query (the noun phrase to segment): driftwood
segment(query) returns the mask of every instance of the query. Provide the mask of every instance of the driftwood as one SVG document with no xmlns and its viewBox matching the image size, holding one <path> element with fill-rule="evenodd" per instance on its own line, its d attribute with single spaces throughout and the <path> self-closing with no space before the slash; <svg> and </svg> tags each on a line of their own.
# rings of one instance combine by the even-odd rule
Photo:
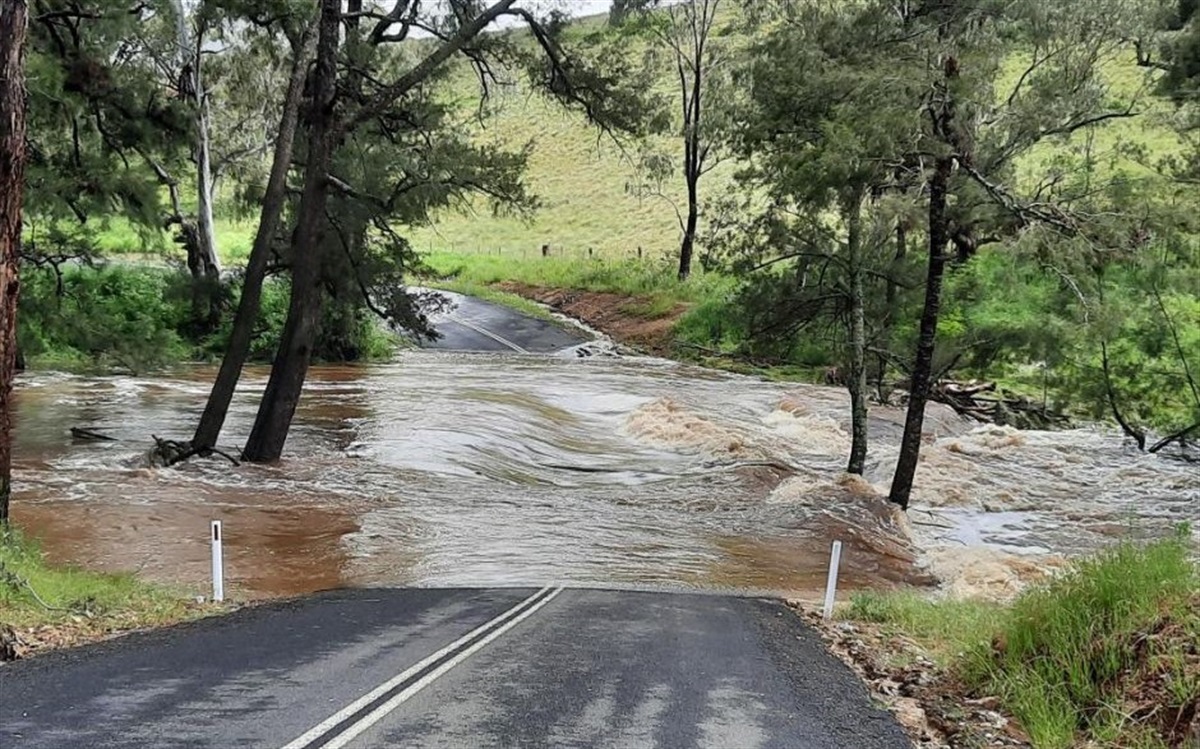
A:
<svg viewBox="0 0 1200 749">
<path fill-rule="evenodd" d="M 930 400 L 948 405 L 957 413 L 980 422 L 1014 426 L 1019 428 L 1056 429 L 1071 428 L 1069 416 L 1050 410 L 1046 405 L 998 388 L 994 382 L 972 380 L 967 382 L 942 379 L 932 385 L 929 396 Z"/>
<path fill-rule="evenodd" d="M 182 442 L 163 439 L 151 434 L 156 446 L 150 452 L 151 461 L 167 467 L 173 466 L 197 455 L 204 456 L 215 454 L 227 459 L 235 466 L 240 465 L 239 461 L 230 455 L 214 447 L 193 446 L 191 442 Z"/>
<path fill-rule="evenodd" d="M 88 441 L 119 441 L 115 438 L 86 428 L 71 427 L 70 432 L 73 438 Z"/>
<path fill-rule="evenodd" d="M 164 439 L 151 435 L 156 444 L 145 454 L 151 466 L 170 467 L 198 455 L 205 457 L 215 454 L 226 459 L 236 467 L 241 463 L 233 456 L 215 447 L 193 447 L 191 443 Z M 86 441 L 105 441 L 112 442 L 121 440 L 87 428 L 73 427 L 69 429 L 73 438 Z"/>
<path fill-rule="evenodd" d="M 1188 438 L 1191 433 L 1200 430 L 1200 423 L 1196 423 L 1188 427 L 1173 434 L 1167 436 L 1157 442 L 1149 448 L 1148 452 L 1153 453 L 1157 453 L 1173 443 L 1177 443 L 1182 448 L 1186 448 L 1193 443 Z"/>
</svg>

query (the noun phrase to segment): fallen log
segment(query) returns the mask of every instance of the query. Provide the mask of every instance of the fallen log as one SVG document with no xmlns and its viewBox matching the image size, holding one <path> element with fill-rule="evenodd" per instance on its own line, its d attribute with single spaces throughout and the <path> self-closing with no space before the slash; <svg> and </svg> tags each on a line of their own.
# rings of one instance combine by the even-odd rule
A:
<svg viewBox="0 0 1200 749">
<path fill-rule="evenodd" d="M 88 441 L 119 441 L 115 438 L 86 428 L 72 427 L 69 431 L 73 438 Z"/>
<path fill-rule="evenodd" d="M 1071 427 L 1070 419 L 1067 415 L 1052 411 L 1046 405 L 998 388 L 995 382 L 973 380 L 965 382 L 949 380 L 938 380 L 931 386 L 929 399 L 950 406 L 956 413 L 979 422 L 1014 426 L 1018 428 L 1062 429 Z"/>
<path fill-rule="evenodd" d="M 1149 448 L 1148 452 L 1153 453 L 1157 453 L 1169 445 L 1177 442 L 1181 447 L 1185 447 L 1189 444 L 1188 437 L 1191 433 L 1200 429 L 1200 421 L 1188 427 L 1162 439 Z"/>
</svg>

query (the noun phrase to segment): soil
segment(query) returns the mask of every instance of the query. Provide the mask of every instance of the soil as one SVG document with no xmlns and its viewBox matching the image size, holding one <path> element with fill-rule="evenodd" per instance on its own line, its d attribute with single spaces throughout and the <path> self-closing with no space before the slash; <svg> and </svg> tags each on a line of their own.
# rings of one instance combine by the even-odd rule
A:
<svg viewBox="0 0 1200 749">
<path fill-rule="evenodd" d="M 514 282 L 505 282 L 497 285 L 501 289 L 546 305 L 558 312 L 576 319 L 608 336 L 618 343 L 657 356 L 669 355 L 673 347 L 673 328 L 690 307 L 686 303 L 680 303 L 664 313 L 651 317 L 646 316 L 646 311 L 651 305 L 651 299 L 613 293 L 540 287 Z"/>
<path fill-rule="evenodd" d="M 167 620 L 149 622 L 133 613 L 97 615 L 88 612 L 72 613 L 52 622 L 35 626 L 14 628 L 0 621 L 0 667 L 4 662 L 30 657 L 46 651 L 74 647 L 173 624 L 178 622 L 231 611 L 236 606 L 210 603 L 188 603 L 178 617 Z"/>
</svg>

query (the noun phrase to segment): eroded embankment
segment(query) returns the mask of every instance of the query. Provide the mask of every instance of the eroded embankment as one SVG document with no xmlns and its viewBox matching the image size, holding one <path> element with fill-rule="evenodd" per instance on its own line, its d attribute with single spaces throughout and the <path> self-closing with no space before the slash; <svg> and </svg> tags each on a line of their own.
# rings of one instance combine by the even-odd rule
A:
<svg viewBox="0 0 1200 749">
<path fill-rule="evenodd" d="M 575 319 L 611 338 L 616 342 L 653 355 L 668 355 L 675 349 L 674 328 L 690 307 L 681 302 L 662 310 L 657 310 L 651 299 L 606 292 L 539 287 L 517 282 L 505 282 L 497 285 L 503 290 L 543 304 L 560 313 Z"/>
</svg>

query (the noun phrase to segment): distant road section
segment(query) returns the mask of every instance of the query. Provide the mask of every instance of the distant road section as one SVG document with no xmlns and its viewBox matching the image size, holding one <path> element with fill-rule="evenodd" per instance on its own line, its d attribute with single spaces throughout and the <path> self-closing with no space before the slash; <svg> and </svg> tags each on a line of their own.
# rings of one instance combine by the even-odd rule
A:
<svg viewBox="0 0 1200 749">
<path fill-rule="evenodd" d="M 442 292 L 456 304 L 452 311 L 432 316 L 433 325 L 441 337 L 436 341 L 425 344 L 425 348 L 460 351 L 507 351 L 517 353 L 550 353 L 583 343 L 589 339 L 581 332 L 574 332 L 548 321 L 532 317 L 503 306 L 478 299 L 448 292 Z"/>
</svg>

